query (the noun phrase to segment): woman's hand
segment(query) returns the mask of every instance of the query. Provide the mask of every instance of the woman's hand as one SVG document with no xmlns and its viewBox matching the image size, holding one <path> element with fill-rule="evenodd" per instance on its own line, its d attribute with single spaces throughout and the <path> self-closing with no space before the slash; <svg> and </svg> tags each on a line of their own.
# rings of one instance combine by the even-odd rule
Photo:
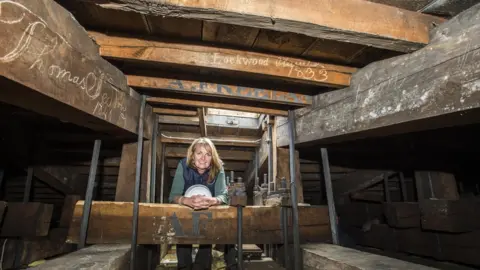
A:
<svg viewBox="0 0 480 270">
<path fill-rule="evenodd" d="M 183 199 L 182 203 L 194 209 L 194 210 L 205 209 L 209 208 L 210 206 L 218 204 L 218 200 L 216 198 L 201 196 L 203 195 L 194 195 L 194 196 L 186 198 Z"/>
</svg>

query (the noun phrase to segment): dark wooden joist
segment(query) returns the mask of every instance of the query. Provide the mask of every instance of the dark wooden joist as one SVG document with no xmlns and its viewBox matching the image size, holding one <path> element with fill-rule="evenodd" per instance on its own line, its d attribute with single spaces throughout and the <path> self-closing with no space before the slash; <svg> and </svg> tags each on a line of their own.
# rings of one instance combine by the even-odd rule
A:
<svg viewBox="0 0 480 270">
<path fill-rule="evenodd" d="M 250 161 L 254 158 L 254 154 L 253 151 L 244 150 L 236 150 L 220 149 L 216 148 L 219 153 L 220 157 L 222 160 L 245 161 Z M 168 158 L 182 158 L 186 157 L 186 155 L 188 147 L 176 146 L 167 146 L 165 156 Z"/>
<path fill-rule="evenodd" d="M 212 207 L 207 210 L 195 211 L 188 207 L 170 204 L 149 204 L 141 203 L 139 211 L 138 244 L 159 244 L 163 243 L 172 244 L 180 243 L 191 244 L 231 244 L 236 242 L 237 233 L 237 208 L 226 206 Z M 87 243 L 131 243 L 131 215 L 134 203 L 124 202 L 104 202 L 94 201 L 92 206 L 87 238 Z M 257 207 L 246 206 L 243 211 L 243 240 L 244 244 L 277 243 L 282 243 L 283 239 L 280 220 L 280 207 Z M 331 238 L 328 217 L 328 208 L 321 206 L 299 206 L 299 230 L 302 241 L 325 241 Z M 76 206 L 67 242 L 72 243 L 78 243 L 79 232 L 83 205 L 83 201 L 79 201 Z"/>
<path fill-rule="evenodd" d="M 222 109 L 236 110 L 238 111 L 258 113 L 263 113 L 273 115 L 279 115 L 283 116 L 288 115 L 288 111 L 284 110 L 255 106 L 243 105 L 237 105 L 232 103 L 228 103 L 210 102 L 191 99 L 174 98 L 162 97 L 150 97 L 146 100 L 152 104 L 161 104 L 182 105 L 196 107 L 204 107 Z"/>
<path fill-rule="evenodd" d="M 98 52 L 98 48 L 81 25 L 80 26 L 70 13 L 54 1 L 45 0 L 37 1 L 19 0 L 19 1 L 1 1 L 0 28 L 0 83 L 1 87 L 0 100 L 38 113 L 50 116 L 98 131 L 119 135 L 131 136 L 136 134 L 139 118 L 140 96 L 129 88 L 124 74 L 101 57 Z M 147 106 L 145 116 L 145 137 L 151 137 L 151 107 Z"/>
<path fill-rule="evenodd" d="M 321 143 L 351 140 L 357 138 L 397 134 L 473 123 L 477 123 L 480 104 L 480 68 L 478 64 L 480 60 L 480 19 L 477 15 L 480 9 L 479 3 L 436 28 L 432 35 L 431 43 L 424 48 L 413 53 L 374 63 L 358 71 L 352 78 L 351 87 L 315 96 L 312 108 L 304 108 L 296 110 L 296 144 Z M 279 129 L 283 130 L 278 139 L 281 146 L 288 146 L 287 125 L 283 124 Z"/>
<path fill-rule="evenodd" d="M 161 115 L 165 115 L 184 116 L 197 116 L 197 111 L 187 110 L 174 109 L 166 108 L 153 108 L 153 113 L 156 113 Z"/>
<path fill-rule="evenodd" d="M 33 170 L 33 175 L 38 179 L 52 188 L 64 194 L 74 194 L 75 190 L 69 185 L 68 180 L 69 179 L 61 179 L 49 173 L 49 170 L 51 170 L 54 168 L 46 167 L 35 167 Z"/>
<path fill-rule="evenodd" d="M 211 139 L 215 145 L 222 146 L 252 147 L 258 146 L 260 141 L 258 138 L 254 137 L 240 136 L 242 137 L 236 136 L 224 136 L 220 137 L 214 136 L 209 136 L 209 139 Z M 169 144 L 191 144 L 195 139 L 199 137 L 199 134 L 183 132 L 165 132 L 160 133 L 161 142 Z"/>
<path fill-rule="evenodd" d="M 202 108 L 198 108 L 199 122 L 200 130 L 200 134 L 203 138 L 204 137 L 208 136 L 207 129 L 206 112 L 206 110 L 203 106 Z"/>
<path fill-rule="evenodd" d="M 159 94 L 166 91 L 173 92 L 186 93 L 194 95 L 204 95 L 213 97 L 220 96 L 232 98 L 273 103 L 293 105 L 301 107 L 311 105 L 312 101 L 312 97 L 308 95 L 294 93 L 277 90 L 255 88 L 236 85 L 230 85 L 215 83 L 196 81 L 182 80 L 165 78 L 141 76 L 137 75 L 127 75 L 128 84 L 132 87 L 137 88 L 144 88 L 155 89 L 155 91 L 151 91 L 152 95 Z"/>
<path fill-rule="evenodd" d="M 114 1 L 84 0 L 95 3 L 102 7 L 138 12 L 158 16 L 171 16 L 203 20 L 211 22 L 223 23 L 288 32 L 298 33 L 315 38 L 337 40 L 392 50 L 407 52 L 420 48 L 429 41 L 429 30 L 436 24 L 442 23 L 443 19 L 398 8 L 359 0 L 323 0 L 313 4 L 308 1 L 292 2 L 288 1 L 236 2 L 232 3 L 227 1 L 199 2 L 191 0 L 179 3 L 172 0 L 163 1 L 162 3 L 152 0 L 143 1 L 121 0 Z"/>
<path fill-rule="evenodd" d="M 303 59 L 287 57 L 261 53 L 205 46 L 175 43 L 169 43 L 132 37 L 124 37 L 104 34 L 96 32 L 89 32 L 100 46 L 100 53 L 103 57 L 120 60 L 179 65 L 187 67 L 206 68 L 224 71 L 230 71 L 271 77 L 291 81 L 308 83 L 318 85 L 336 87 L 349 86 L 351 74 L 357 70 L 356 68 L 309 61 Z"/>
</svg>

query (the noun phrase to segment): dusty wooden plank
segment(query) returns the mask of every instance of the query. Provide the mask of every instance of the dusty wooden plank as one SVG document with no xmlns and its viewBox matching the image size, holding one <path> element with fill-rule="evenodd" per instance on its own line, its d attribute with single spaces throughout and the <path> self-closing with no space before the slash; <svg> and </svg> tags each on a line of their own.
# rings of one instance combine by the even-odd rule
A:
<svg viewBox="0 0 480 270">
<path fill-rule="evenodd" d="M 136 168 L 136 162 L 138 143 L 131 143 L 129 144 L 124 144 L 122 148 L 122 153 L 118 175 L 115 197 L 115 201 L 133 202 L 134 198 L 134 192 Z M 150 146 L 151 141 L 144 141 L 143 146 L 143 153 L 141 171 L 140 200 L 142 202 L 146 202 L 150 199 L 149 192 L 149 164 L 148 166 L 151 147 Z"/>
<path fill-rule="evenodd" d="M 428 46 L 413 53 L 374 63 L 358 71 L 352 78 L 352 82 L 349 88 L 318 95 L 314 99 L 312 108 L 296 110 L 296 144 L 306 143 L 348 140 L 370 136 L 382 136 L 470 123 L 474 123 L 480 118 L 474 117 L 480 106 L 479 98 L 480 92 L 480 18 L 479 13 L 480 3 L 469 9 L 441 25 L 432 34 L 432 41 Z M 279 146 L 288 145 L 287 125 L 283 124 L 279 129 Z M 467 113 L 472 115 L 469 117 L 463 117 Z"/>
<path fill-rule="evenodd" d="M 196 111 L 184 110 L 175 109 L 163 108 L 153 108 L 153 113 L 169 115 L 184 116 L 197 116 L 197 112 Z"/>
<path fill-rule="evenodd" d="M 251 161 L 254 157 L 254 152 L 250 151 L 219 149 L 217 148 L 219 155 L 222 160 L 245 161 Z M 167 158 L 182 158 L 186 157 L 188 147 L 176 146 L 167 146 L 166 149 L 166 154 L 165 154 Z"/>
<path fill-rule="evenodd" d="M 127 269 L 129 265 L 131 246 L 129 245 L 112 245 L 105 244 L 101 245 L 95 245 L 81 249 L 60 257 L 50 260 L 48 260 L 44 263 L 34 268 L 39 270 L 46 269 L 86 269 L 96 270 L 99 269 L 107 269 L 116 270 Z"/>
<path fill-rule="evenodd" d="M 177 43 L 166 43 L 158 41 L 107 35 L 96 32 L 89 32 L 100 46 L 100 54 L 104 57 L 115 59 L 138 61 L 143 61 L 167 64 L 173 64 L 199 68 L 199 67 L 261 75 L 276 78 L 336 87 L 349 86 L 351 74 L 357 70 L 355 68 L 310 61 L 302 59 L 253 52 L 196 45 L 189 45 Z"/>
<path fill-rule="evenodd" d="M 199 126 L 199 117 L 195 116 L 179 116 L 163 115 L 159 115 L 158 118 L 159 123 L 164 124 L 169 124 L 188 125 Z"/>
<path fill-rule="evenodd" d="M 304 269 L 308 270 L 319 269 L 338 269 L 365 270 L 388 269 L 394 270 L 415 269 L 421 270 L 426 269 L 433 270 L 434 268 L 408 262 L 388 257 L 365 252 L 336 245 L 326 244 L 309 244 L 307 245 L 302 245 Z"/>
<path fill-rule="evenodd" d="M 41 181 L 43 182 L 55 190 L 59 191 L 64 194 L 71 194 L 75 193 L 73 188 L 66 183 L 58 178 L 54 176 L 47 171 L 45 170 L 41 167 L 35 167 L 33 171 L 33 175 Z"/>
<path fill-rule="evenodd" d="M 1 46 L 0 57 L 0 83 L 3 89 L 10 89 L 0 93 L 0 99 L 5 102 L 96 130 L 114 133 L 136 134 L 139 114 L 140 100 L 139 95 L 128 87 L 125 76 L 116 68 L 99 56 L 97 48 L 81 25 L 62 7 L 55 2 L 46 0 L 36 1 L 21 0 L 19 1 L 2 1 L 0 4 L 2 11 L 0 23 Z M 145 138 L 151 135 L 151 107 L 147 107 L 145 116 Z"/>
<path fill-rule="evenodd" d="M 289 149 L 277 148 L 277 176 L 275 180 L 277 189 L 281 187 L 280 181 L 284 176 L 286 180 L 286 185 L 289 190 L 291 187 L 290 183 L 291 179 L 290 174 L 290 160 Z M 301 178 L 300 168 L 299 153 L 298 151 L 295 151 L 294 161 L 295 163 L 295 175 L 296 179 L 295 184 L 297 191 L 297 203 L 304 203 L 304 189 L 303 182 Z"/>
<path fill-rule="evenodd" d="M 245 171 L 248 165 L 248 163 L 247 162 L 229 161 L 224 161 L 223 166 L 225 171 L 232 171 L 230 170 L 237 171 Z M 168 159 L 166 163 L 169 169 L 176 169 L 178 165 L 179 160 L 177 159 Z"/>
<path fill-rule="evenodd" d="M 67 195 L 65 197 L 60 218 L 59 225 L 58 227 L 63 228 L 68 228 L 72 219 L 73 215 L 73 212 L 76 204 L 81 198 L 81 196 L 77 195 Z"/>
<path fill-rule="evenodd" d="M 49 231 L 53 210 L 53 205 L 36 202 L 25 203 L 9 202 L 7 210 L 4 219 L 2 228 L 0 232 L 0 236 L 5 237 L 25 237 L 46 236 Z"/>
<path fill-rule="evenodd" d="M 209 138 L 215 145 L 224 146 L 254 147 L 259 146 L 260 139 L 255 137 L 237 136 L 224 136 L 220 137 L 216 136 L 209 136 Z M 199 134 L 183 132 L 161 132 L 161 140 L 163 143 L 182 144 L 191 144 L 195 139 L 199 137 Z"/>
<path fill-rule="evenodd" d="M 198 108 L 199 122 L 200 130 L 200 134 L 203 138 L 204 137 L 208 136 L 207 129 L 206 112 L 206 110 L 203 106 L 202 108 Z"/>
<path fill-rule="evenodd" d="M 4 244 L 4 259 L 1 266 L 5 269 L 24 269 L 29 264 L 36 261 L 55 256 L 72 251 L 73 245 L 65 242 L 67 235 L 67 229 L 61 228 L 55 228 L 48 231 L 48 236 L 40 237 L 35 237 L 23 239 L 16 239 L 9 238 L 5 244 L 5 238 L 1 240 L 2 247 Z"/>
<path fill-rule="evenodd" d="M 415 181 L 417 185 L 421 185 L 420 191 L 417 187 L 417 194 L 420 199 L 419 200 L 431 198 L 443 199 L 452 200 L 458 200 L 460 197 L 457 187 L 457 183 L 454 174 L 444 172 L 434 171 L 415 171 L 414 173 Z"/>
<path fill-rule="evenodd" d="M 392 202 L 388 203 L 383 203 L 384 207 L 384 213 L 387 221 L 390 226 L 397 228 L 409 228 L 420 227 L 421 222 L 420 207 L 417 202 Z"/>
<path fill-rule="evenodd" d="M 184 243 L 227 244 L 236 242 L 236 231 L 237 211 L 235 207 L 223 206 L 212 207 L 208 210 L 196 211 L 184 206 L 168 204 L 149 204 L 141 203 L 139 211 L 138 244 Z M 134 203 L 118 202 L 101 202 L 97 201 L 92 204 L 87 243 L 129 243 L 131 239 L 131 215 Z M 282 233 L 280 225 L 280 207 L 268 207 L 248 206 L 243 209 L 243 221 L 244 243 L 248 244 L 267 243 L 282 243 Z M 330 231 L 328 223 L 328 209 L 324 207 L 315 207 L 299 206 L 300 233 L 302 240 L 317 241 L 324 241 L 330 238 Z M 79 201 L 76 206 L 67 242 L 76 243 L 78 239 L 83 201 Z"/>
<path fill-rule="evenodd" d="M 155 89 L 156 90 L 151 92 L 155 94 L 160 94 L 164 91 L 193 94 L 194 95 L 204 95 L 214 97 L 218 96 L 264 102 L 302 106 L 312 105 L 312 97 L 308 95 L 294 93 L 277 90 L 248 87 L 237 85 L 230 85 L 215 83 L 196 81 L 182 80 L 165 78 L 134 75 L 127 75 L 128 84 L 132 87 Z"/>
<path fill-rule="evenodd" d="M 480 220 L 479 216 L 480 208 L 480 199 L 476 198 L 465 198 L 458 200 L 434 199 L 421 200 L 419 204 L 421 211 L 421 224 L 423 229 L 438 231 L 457 233 L 464 232 L 468 232 L 480 229 Z"/>
<path fill-rule="evenodd" d="M 389 6 L 357 0 L 344 0 L 338 1 L 324 0 L 313 5 L 308 1 L 298 1 L 294 4 L 288 0 L 276 1 L 254 1 L 247 4 L 242 2 L 220 1 L 203 2 L 187 1 L 180 3 L 170 0 L 159 3 L 153 0 L 141 1 L 122 0 L 113 2 L 114 1 L 84 0 L 95 3 L 105 8 L 111 8 L 125 10 L 133 10 L 137 12 L 159 16 L 171 16 L 204 20 L 216 22 L 296 33 L 318 38 L 338 40 L 370 46 L 406 52 L 417 49 L 428 43 L 429 37 L 428 33 L 434 23 L 438 24 L 443 21 L 442 19 Z M 371 16 L 378 13 L 382 16 Z M 318 16 L 321 12 L 322 16 Z"/>
<path fill-rule="evenodd" d="M 288 115 L 288 111 L 276 109 L 254 106 L 239 105 L 227 103 L 208 102 L 204 101 L 194 100 L 190 100 L 177 98 L 155 97 L 150 97 L 146 99 L 149 103 L 153 103 L 180 105 L 196 107 L 203 107 L 224 109 L 228 109 L 241 111 L 248 112 L 263 113 L 273 115 L 284 115 L 282 116 Z"/>
</svg>

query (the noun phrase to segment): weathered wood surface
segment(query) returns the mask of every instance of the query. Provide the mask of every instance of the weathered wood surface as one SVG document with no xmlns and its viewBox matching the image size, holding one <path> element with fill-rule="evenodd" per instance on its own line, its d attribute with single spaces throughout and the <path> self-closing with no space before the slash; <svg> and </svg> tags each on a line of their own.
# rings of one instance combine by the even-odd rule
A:
<svg viewBox="0 0 480 270">
<path fill-rule="evenodd" d="M 35 167 L 33 171 L 33 175 L 38 179 L 55 190 L 56 190 L 64 194 L 72 194 L 74 193 L 74 189 L 70 186 L 67 180 L 57 178 L 57 177 L 51 174 L 50 174 L 48 170 L 53 168 L 47 167 Z"/>
<path fill-rule="evenodd" d="M 456 178 L 455 178 L 454 174 L 442 172 L 434 171 L 415 171 L 414 175 L 417 188 L 417 195 L 420 200 L 432 198 L 451 200 L 458 200 L 460 197 L 457 186 Z"/>
<path fill-rule="evenodd" d="M 262 114 L 262 113 L 272 115 L 288 115 L 288 111 L 284 110 L 255 106 L 239 105 L 233 103 L 227 102 L 211 102 L 189 99 L 176 98 L 158 97 L 150 97 L 146 99 L 149 103 L 158 104 L 163 104 L 178 105 L 194 107 L 204 107 L 220 109 L 234 110 L 246 112 L 250 112 Z"/>
<path fill-rule="evenodd" d="M 184 206 L 168 204 L 149 204 L 141 203 L 139 211 L 138 244 L 158 244 L 165 243 L 174 244 L 178 243 L 191 244 L 229 244 L 236 243 L 237 231 L 237 211 L 236 207 L 223 206 L 213 207 L 208 210 L 196 211 Z M 95 244 L 102 243 L 131 243 L 131 218 L 133 211 L 133 203 L 115 202 L 98 202 L 92 204 L 90 220 L 87 238 L 87 243 Z M 243 209 L 243 242 L 247 244 L 274 243 L 282 243 L 283 239 L 280 221 L 280 207 L 268 207 L 248 206 Z M 300 236 L 303 241 L 325 241 L 331 237 L 328 219 L 328 209 L 324 207 L 307 207 L 299 206 Z M 83 205 L 83 201 L 79 201 L 76 206 L 68 237 L 68 243 L 77 243 L 78 239 Z"/>
<path fill-rule="evenodd" d="M 0 232 L 0 236 L 5 237 L 25 237 L 46 236 L 49 231 L 53 210 L 53 205 L 36 202 L 24 203 L 10 202 L 9 201 L 2 228 Z"/>
<path fill-rule="evenodd" d="M 162 115 L 167 115 L 186 116 L 197 116 L 197 111 L 187 110 L 174 109 L 164 108 L 153 108 L 153 113 L 159 114 Z"/>
<path fill-rule="evenodd" d="M 171 16 L 195 19 L 274 30 L 284 32 L 292 32 L 323 39 L 338 40 L 370 46 L 406 52 L 417 49 L 428 43 L 429 37 L 428 33 L 433 23 L 437 24 L 444 20 L 435 17 L 374 3 L 357 0 L 324 0 L 313 5 L 308 1 L 298 1 L 294 3 L 286 0 L 276 1 L 254 1 L 248 2 L 212 1 L 207 2 L 185 1 L 181 3 L 170 0 L 160 3 L 153 0 L 141 1 L 124 0 L 114 1 L 84 0 L 96 3 L 102 7 L 133 11 L 159 16 Z M 381 14 L 381 20 L 373 14 Z"/>
<path fill-rule="evenodd" d="M 233 136 L 224 136 L 220 137 L 216 136 L 209 136 L 209 137 L 215 145 L 224 146 L 253 147 L 259 146 L 259 139 L 255 137 Z M 183 132 L 170 132 L 164 131 L 166 132 L 161 132 L 161 140 L 163 143 L 180 144 L 191 144 L 195 139 L 199 137 L 199 134 Z"/>
<path fill-rule="evenodd" d="M 421 219 L 422 229 L 455 233 L 468 232 L 480 229 L 480 198 L 464 198 L 466 199 L 454 200 L 432 199 L 420 201 Z"/>
<path fill-rule="evenodd" d="M 81 249 L 63 256 L 50 260 L 34 268 L 40 270 L 51 270 L 75 269 L 96 270 L 124 270 L 129 269 L 130 261 L 129 263 L 130 257 L 131 245 L 125 245 L 127 244 L 119 245 L 104 244 L 102 245 L 95 245 Z"/>
<path fill-rule="evenodd" d="M 124 144 L 122 148 L 122 152 L 115 195 L 115 201 L 133 202 L 134 198 L 136 167 L 136 163 L 138 143 L 131 143 L 129 144 Z M 143 153 L 141 170 L 140 199 L 141 202 L 148 202 L 150 198 L 149 188 L 151 183 L 149 182 L 150 176 L 149 163 L 151 146 L 150 145 L 151 141 L 144 141 L 143 146 Z"/>
<path fill-rule="evenodd" d="M 201 95 L 213 97 L 223 97 L 246 100 L 273 103 L 293 105 L 302 107 L 312 104 L 312 97 L 308 95 L 294 93 L 278 90 L 254 88 L 235 85 L 230 85 L 206 82 L 173 79 L 157 77 L 152 77 L 133 75 L 127 75 L 128 83 L 131 87 L 136 87 L 154 89 L 156 90 L 150 93 L 160 95 L 164 92 L 174 92 L 195 95 Z"/>
<path fill-rule="evenodd" d="M 277 169 L 276 180 L 275 178 L 277 190 L 282 186 L 280 180 L 285 176 L 287 189 L 291 189 L 290 164 L 290 160 L 289 149 L 277 148 Z M 296 181 L 295 179 L 295 184 L 297 192 L 297 203 L 304 203 L 304 191 L 303 182 L 301 178 L 300 168 L 299 151 L 294 151 L 295 175 Z"/>
<path fill-rule="evenodd" d="M 480 106 L 480 4 L 477 4 L 436 28 L 432 35 L 431 44 L 413 53 L 374 63 L 360 70 L 352 76 L 351 87 L 315 96 L 312 108 L 296 109 L 296 144 L 347 140 L 370 136 L 380 136 L 479 122 L 475 114 Z M 279 147 L 288 145 L 287 124 L 283 124 L 278 131 Z M 465 118 L 466 113 L 473 115 Z"/>
<path fill-rule="evenodd" d="M 222 160 L 245 161 L 249 161 L 253 160 L 254 156 L 254 152 L 252 151 L 231 150 L 227 149 L 217 149 L 219 155 Z M 167 146 L 166 149 L 165 156 L 168 158 L 182 158 L 186 157 L 188 147 L 176 146 Z"/>
<path fill-rule="evenodd" d="M 205 107 L 200 107 L 202 108 L 198 108 L 199 122 L 200 130 L 200 134 L 203 138 L 204 137 L 208 136 L 207 126 L 206 115 L 206 111 Z"/>
<path fill-rule="evenodd" d="M 389 203 L 383 203 L 384 209 L 384 213 L 387 221 L 390 226 L 397 228 L 409 228 L 420 227 L 421 223 L 420 210 L 420 205 L 416 202 L 391 202 Z"/>
<path fill-rule="evenodd" d="M 0 239 L 0 245 L 4 246 L 4 259 L 2 263 L 3 269 L 22 269 L 29 264 L 36 261 L 72 251 L 73 245 L 65 242 L 67 233 L 67 230 L 62 228 L 49 230 L 48 236 L 27 238 L 23 239 L 8 238 L 6 244 L 4 239 Z"/>
<path fill-rule="evenodd" d="M 78 195 L 67 195 L 65 197 L 60 218 L 59 225 L 58 227 L 63 228 L 68 228 L 72 219 L 73 215 L 73 213 L 76 203 L 82 198 Z"/>
<path fill-rule="evenodd" d="M 338 87 L 349 86 L 351 73 L 356 72 L 355 68 L 310 61 L 297 58 L 285 57 L 261 53 L 203 46 L 172 43 L 135 38 L 128 38 L 103 34 L 96 32 L 89 32 L 100 46 L 100 52 L 103 57 L 125 60 L 151 62 L 180 65 L 201 68 L 209 68 L 218 70 L 240 72 L 251 74 L 264 75 L 282 79 Z"/>
<path fill-rule="evenodd" d="M 1 1 L 0 28 L 1 43 L 0 56 L 0 81 L 3 90 L 0 94 L 0 100 L 5 102 L 93 129 L 115 133 L 135 134 L 137 130 L 140 102 L 138 94 L 129 88 L 125 77 L 118 69 L 99 56 L 97 47 L 70 13 L 54 1 L 45 0 L 37 1 L 22 0 L 16 1 Z M 145 137 L 151 137 L 151 107 L 147 107 L 145 117 Z"/>
<path fill-rule="evenodd" d="M 375 270 L 380 269 L 399 270 L 414 269 L 418 270 L 437 269 L 388 257 L 365 252 L 336 245 L 326 244 L 309 244 L 307 245 L 302 245 L 304 269 L 308 270 L 321 269 L 337 269 L 360 270 Z"/>
</svg>

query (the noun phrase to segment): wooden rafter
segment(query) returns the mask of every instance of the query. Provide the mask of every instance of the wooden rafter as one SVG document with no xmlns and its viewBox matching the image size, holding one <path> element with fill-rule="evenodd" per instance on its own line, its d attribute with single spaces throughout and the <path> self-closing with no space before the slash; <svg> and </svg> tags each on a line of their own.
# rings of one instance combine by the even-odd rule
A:
<svg viewBox="0 0 480 270">
<path fill-rule="evenodd" d="M 351 74 L 357 69 L 349 67 L 309 61 L 303 59 L 279 56 L 268 54 L 188 44 L 169 43 L 138 38 L 109 35 L 96 32 L 89 32 L 100 46 L 100 52 L 103 57 L 122 60 L 181 65 L 187 67 L 206 68 L 224 71 L 229 71 L 268 76 L 280 79 L 334 87 L 349 86 Z"/>
<path fill-rule="evenodd" d="M 429 42 L 429 31 L 436 25 L 440 24 L 444 19 L 394 7 L 361 0 L 322 0 L 314 2 L 303 0 L 296 1 L 282 0 L 256 0 L 247 2 L 222 0 L 218 1 L 203 1 L 189 0 L 181 1 L 167 0 L 160 2 L 153 0 L 82 0 L 95 3 L 101 7 L 131 11 L 158 16 L 172 16 L 221 23 L 232 24 L 301 34 L 322 39 L 336 40 L 404 52 L 409 52 L 420 48 Z"/>
<path fill-rule="evenodd" d="M 287 116 L 288 112 L 284 110 L 265 108 L 254 106 L 238 105 L 226 103 L 206 102 L 204 101 L 190 100 L 175 98 L 151 97 L 146 99 L 148 102 L 153 104 L 158 103 L 189 106 L 196 107 L 206 107 L 224 109 L 243 111 L 248 112 L 263 113 L 271 115 Z"/>
<path fill-rule="evenodd" d="M 254 137 L 238 136 L 224 136 L 220 137 L 214 136 L 208 136 L 215 144 L 219 146 L 226 146 L 249 147 L 258 147 L 260 139 Z M 161 143 L 182 144 L 192 144 L 193 140 L 199 137 L 199 134 L 194 133 L 178 132 L 161 132 Z"/>
<path fill-rule="evenodd" d="M 254 88 L 235 85 L 228 85 L 216 83 L 173 79 L 132 75 L 127 76 L 128 83 L 131 87 L 135 87 L 154 89 L 151 93 L 154 95 L 158 92 L 160 94 L 165 91 L 183 93 L 197 95 L 204 95 L 214 97 L 218 96 L 246 100 L 258 101 L 272 103 L 285 104 L 299 106 L 306 106 L 312 104 L 312 96 L 276 90 Z"/>
<path fill-rule="evenodd" d="M 19 0 L 21 1 L 0 1 L 0 88 L 4 89 L 0 94 L 0 100 L 38 113 L 51 116 L 95 130 L 131 134 L 136 134 L 139 119 L 140 97 L 135 91 L 130 91 L 123 73 L 99 56 L 97 48 L 83 28 L 65 9 L 54 1 L 43 0 L 39 1 Z M 147 106 L 145 116 L 145 138 L 151 137 L 151 107 Z"/>
<path fill-rule="evenodd" d="M 153 113 L 155 113 L 165 115 L 184 116 L 197 116 L 197 111 L 185 110 L 176 109 L 164 108 L 153 108 Z"/>
</svg>

